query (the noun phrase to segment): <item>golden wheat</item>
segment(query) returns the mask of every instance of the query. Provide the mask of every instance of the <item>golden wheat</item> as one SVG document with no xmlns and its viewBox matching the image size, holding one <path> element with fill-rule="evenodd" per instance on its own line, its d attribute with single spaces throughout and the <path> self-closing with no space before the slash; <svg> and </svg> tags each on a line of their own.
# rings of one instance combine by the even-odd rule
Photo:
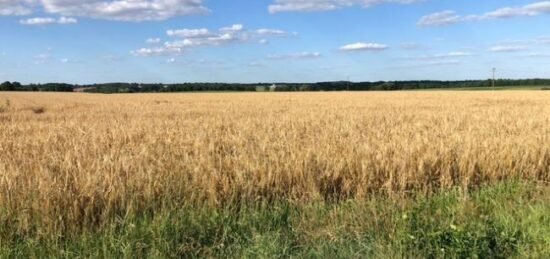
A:
<svg viewBox="0 0 550 259">
<path fill-rule="evenodd" d="M 550 92 L 511 92 L 290 93 L 97 95 L 46 93 L 0 93 L 0 101 L 9 100 L 0 113 L 0 224 L 17 224 L 20 231 L 29 231 L 38 225 L 45 231 L 67 231 L 80 226 L 100 224 L 108 219 L 141 211 L 154 211 L 194 203 L 219 205 L 260 200 L 284 199 L 296 201 L 319 199 L 363 199 L 374 193 L 405 195 L 410 191 L 431 192 L 444 188 L 457 187 L 463 190 L 483 184 L 492 184 L 503 179 L 516 178 L 546 183 L 550 180 Z"/>
</svg>

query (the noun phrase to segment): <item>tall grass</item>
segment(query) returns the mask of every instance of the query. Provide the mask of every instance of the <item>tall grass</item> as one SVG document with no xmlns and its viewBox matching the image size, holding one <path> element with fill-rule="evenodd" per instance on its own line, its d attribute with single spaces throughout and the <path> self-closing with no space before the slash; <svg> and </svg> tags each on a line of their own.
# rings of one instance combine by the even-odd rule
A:
<svg viewBox="0 0 550 259">
<path fill-rule="evenodd" d="M 363 202 L 378 196 L 396 202 L 418 195 L 429 195 L 452 189 L 466 196 L 481 187 L 510 180 L 546 186 L 550 178 L 550 132 L 550 95 L 544 92 L 401 92 L 397 93 L 188 94 L 114 95 L 15 93 L 0 94 L 11 100 L 11 110 L 0 114 L 0 225 L 7 226 L 2 234 L 12 240 L 19 238 L 59 239 L 75 237 L 131 222 L 137 218 L 155 219 L 154 215 L 175 213 L 180 208 L 228 208 L 239 211 L 255 204 L 285 204 L 300 206 L 319 202 L 341 206 L 347 202 Z M 38 114 L 28 107 L 43 107 L 46 113 Z M 182 239 L 183 250 L 197 248 Z M 217 236 L 217 231 L 204 237 Z"/>
</svg>

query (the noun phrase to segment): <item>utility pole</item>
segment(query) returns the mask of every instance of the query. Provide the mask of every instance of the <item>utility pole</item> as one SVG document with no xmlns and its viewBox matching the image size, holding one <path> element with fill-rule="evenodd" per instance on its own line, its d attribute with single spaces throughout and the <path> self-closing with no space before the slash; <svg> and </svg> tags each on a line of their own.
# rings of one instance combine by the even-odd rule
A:
<svg viewBox="0 0 550 259">
<path fill-rule="evenodd" d="M 497 70 L 494 66 L 493 71 L 493 91 L 495 90 L 495 86 L 496 76 Z"/>
</svg>

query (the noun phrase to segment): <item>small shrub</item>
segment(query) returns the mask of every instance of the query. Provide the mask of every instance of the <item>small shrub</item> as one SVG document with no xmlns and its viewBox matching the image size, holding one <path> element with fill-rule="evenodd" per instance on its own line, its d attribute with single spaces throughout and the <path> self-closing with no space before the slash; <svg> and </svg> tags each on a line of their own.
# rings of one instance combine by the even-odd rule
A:
<svg viewBox="0 0 550 259">
<path fill-rule="evenodd" d="M 550 87 L 544 87 L 542 88 L 540 89 L 542 90 L 550 90 Z"/>
</svg>

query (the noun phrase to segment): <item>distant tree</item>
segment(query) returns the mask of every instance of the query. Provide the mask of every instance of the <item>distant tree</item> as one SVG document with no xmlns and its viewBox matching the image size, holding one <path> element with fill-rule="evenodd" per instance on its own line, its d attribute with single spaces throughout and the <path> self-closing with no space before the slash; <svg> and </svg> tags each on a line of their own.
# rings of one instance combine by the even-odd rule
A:
<svg viewBox="0 0 550 259">
<path fill-rule="evenodd" d="M 12 82 L 12 86 L 13 90 L 20 91 L 24 90 L 22 84 L 18 82 Z"/>
<path fill-rule="evenodd" d="M 8 81 L 5 82 L 0 85 L 0 91 L 14 91 L 15 89 L 12 83 Z"/>
</svg>

